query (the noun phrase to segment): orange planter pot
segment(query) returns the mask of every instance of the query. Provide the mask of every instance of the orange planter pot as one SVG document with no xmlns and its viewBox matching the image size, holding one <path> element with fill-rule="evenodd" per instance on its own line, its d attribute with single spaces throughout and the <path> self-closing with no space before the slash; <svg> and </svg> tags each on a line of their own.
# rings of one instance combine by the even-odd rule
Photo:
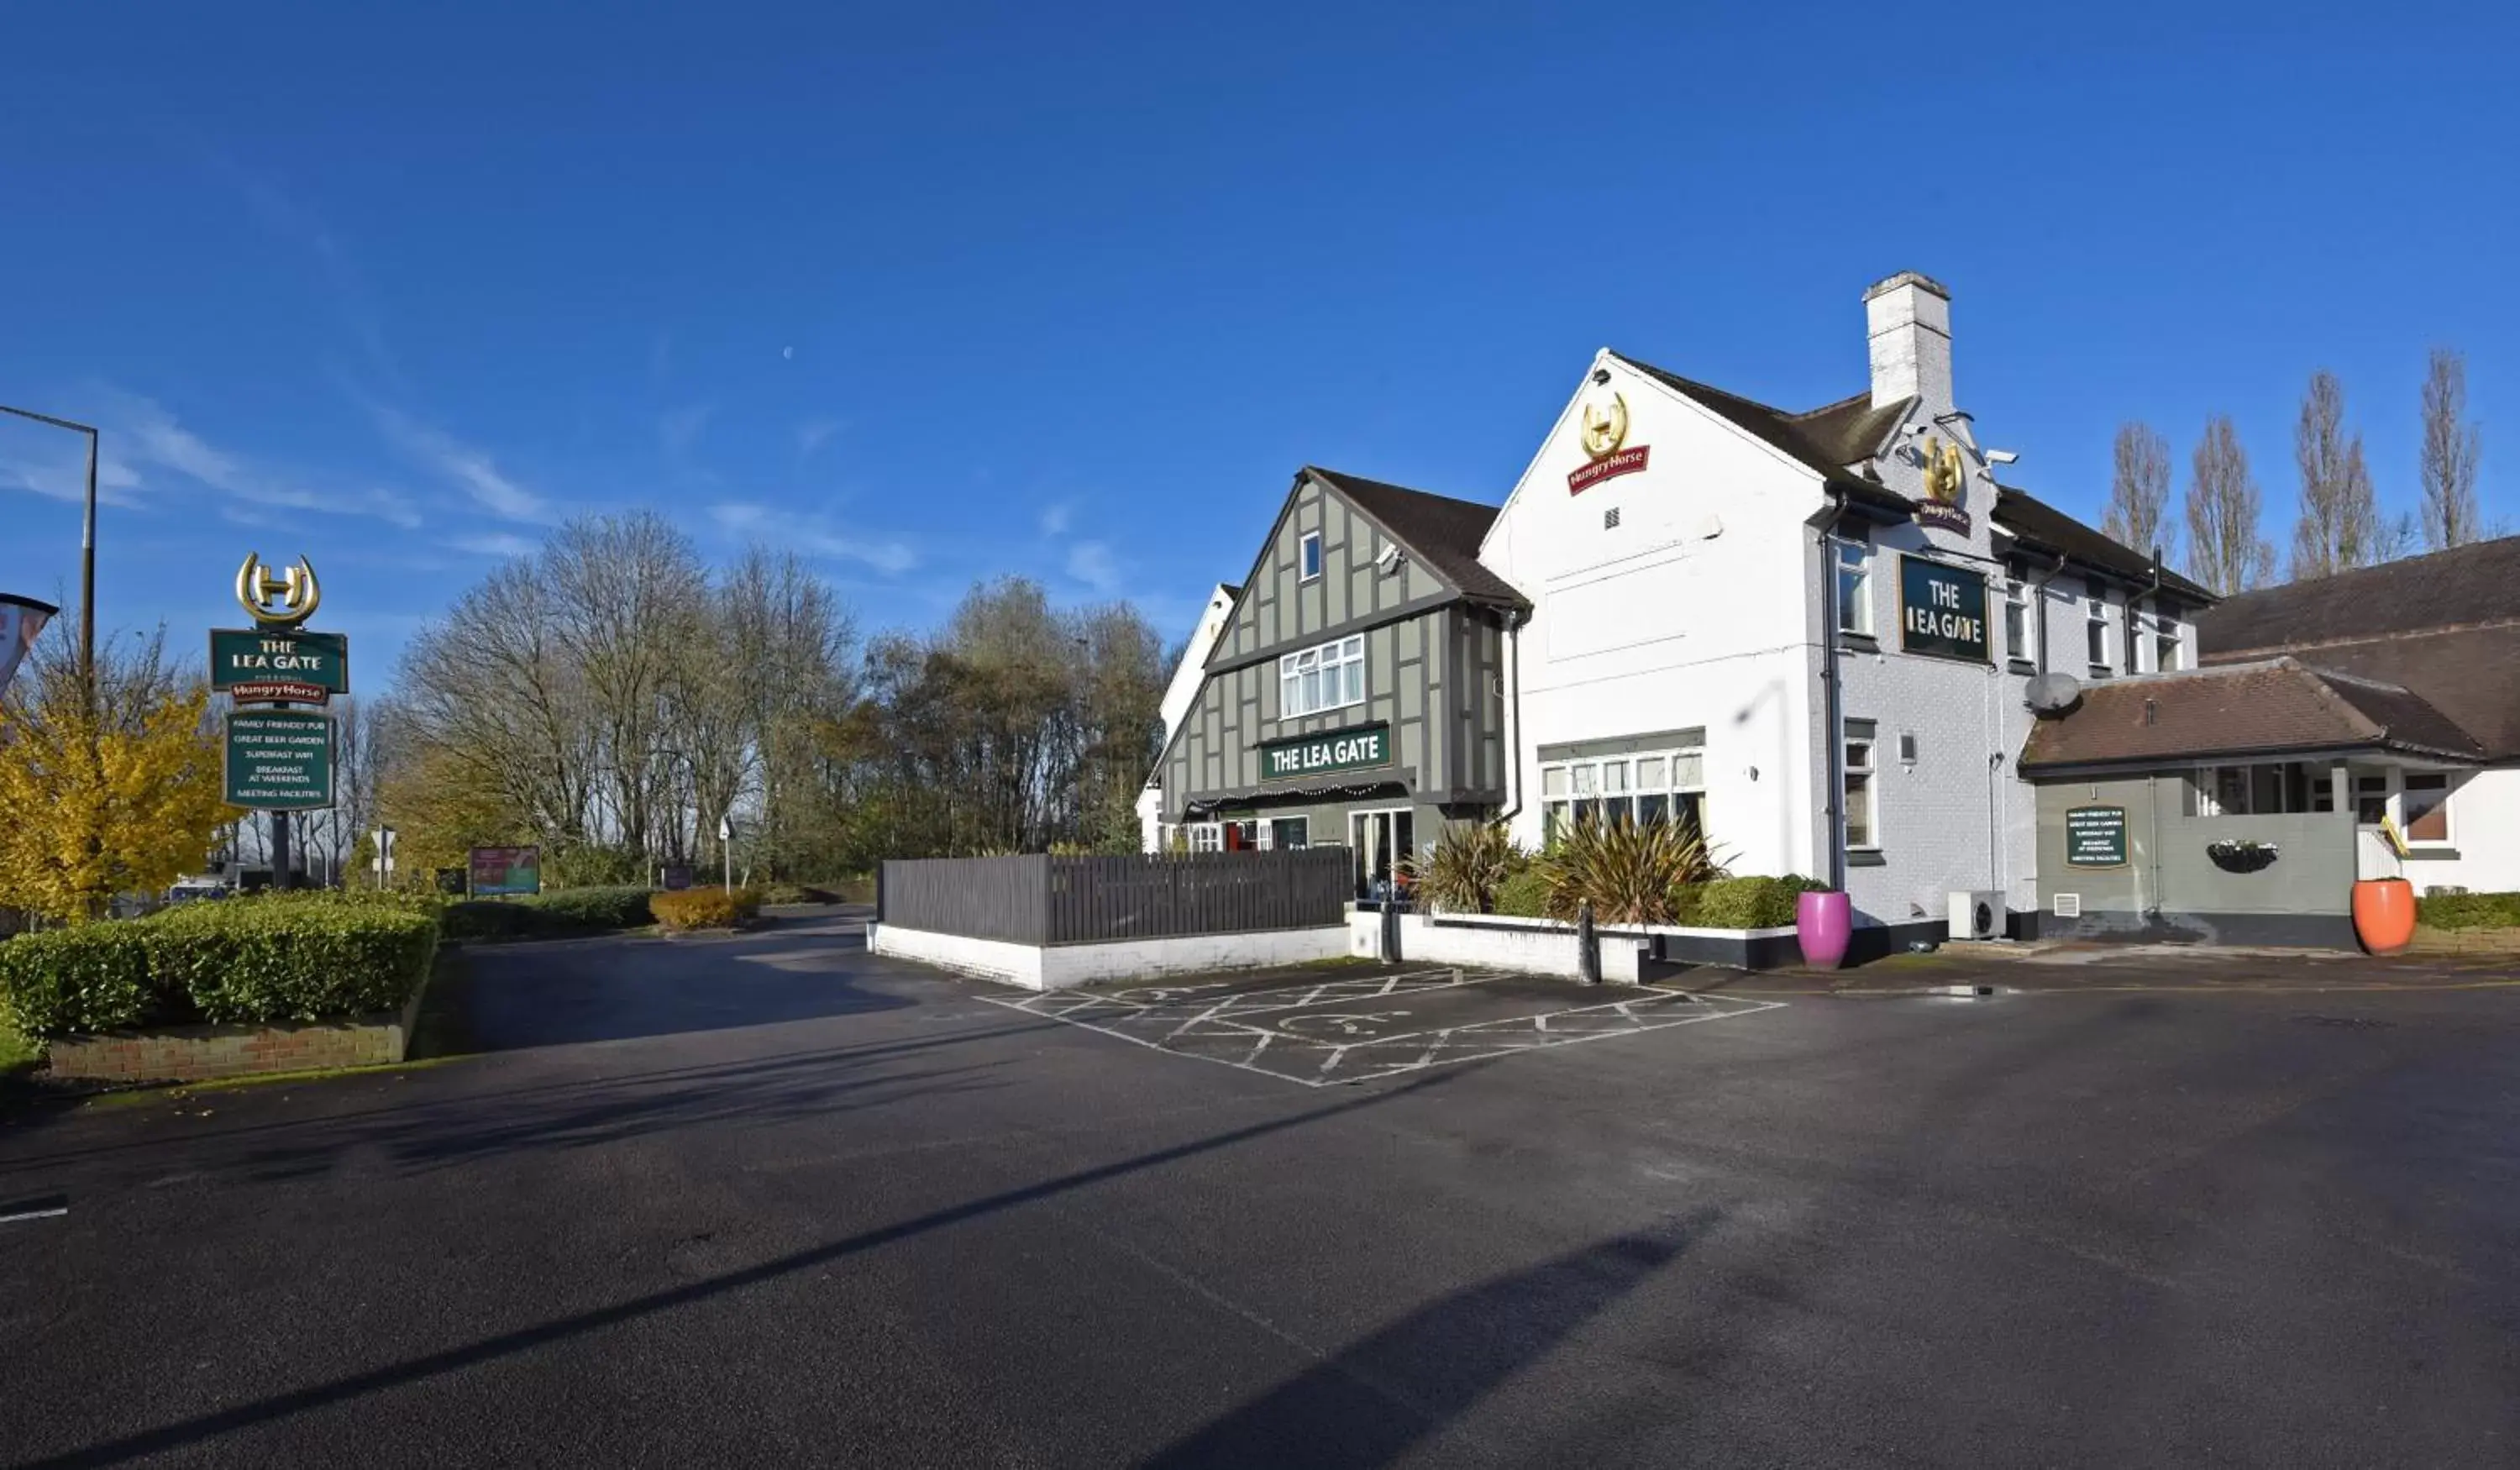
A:
<svg viewBox="0 0 2520 1470">
<path fill-rule="evenodd" d="M 2392 955 L 2405 949 L 2412 940 L 2416 923 L 2416 899 L 2410 883 L 2402 878 L 2356 881 L 2352 894 L 2352 912 L 2357 934 L 2366 950 L 2375 955 Z"/>
</svg>

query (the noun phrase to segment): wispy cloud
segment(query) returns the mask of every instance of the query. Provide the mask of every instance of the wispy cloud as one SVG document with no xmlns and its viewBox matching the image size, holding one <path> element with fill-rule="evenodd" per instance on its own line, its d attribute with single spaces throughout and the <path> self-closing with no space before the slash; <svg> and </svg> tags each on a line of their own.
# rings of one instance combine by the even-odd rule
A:
<svg viewBox="0 0 2520 1470">
<path fill-rule="evenodd" d="M 1065 535 L 1071 527 L 1073 518 L 1073 506 L 1065 502 L 1058 502 L 1045 507 L 1040 513 L 1038 522 L 1040 531 L 1044 536 L 1055 537 Z"/>
<path fill-rule="evenodd" d="M 705 428 L 715 407 L 714 403 L 701 403 L 666 412 L 660 416 L 658 423 L 659 442 L 668 455 L 680 458 L 692 449 Z"/>
<path fill-rule="evenodd" d="M 458 537 L 449 543 L 454 549 L 474 556 L 503 559 L 531 557 L 540 549 L 535 542 L 511 532 L 493 532 Z"/>
<path fill-rule="evenodd" d="M 1107 597 L 1121 586 L 1122 572 L 1109 547 L 1100 541 L 1080 541 L 1070 548 L 1066 560 L 1066 570 L 1069 577 Z"/>
<path fill-rule="evenodd" d="M 369 408 L 383 434 L 404 453 L 463 490 L 480 507 L 505 519 L 545 524 L 557 518 L 550 501 L 503 473 L 487 452 L 462 442 L 390 407 L 370 403 Z"/>
<path fill-rule="evenodd" d="M 756 503 L 732 503 L 712 506 L 708 512 L 720 529 L 732 536 L 775 539 L 775 545 L 812 557 L 857 563 L 886 574 L 904 573 L 918 564 L 918 556 L 910 546 L 896 539 L 844 533 L 833 529 L 818 517 L 804 517 Z"/>
<path fill-rule="evenodd" d="M 103 452 L 97 468 L 101 503 L 139 509 L 193 488 L 205 489 L 218 499 L 217 512 L 240 523 L 258 523 L 255 508 L 372 517 L 405 528 L 417 527 L 422 519 L 410 497 L 384 487 L 329 484 L 314 489 L 307 475 L 271 465 L 253 455 L 214 445 L 153 399 L 109 389 L 93 418 L 101 430 Z M 73 441 L 54 458 L 0 461 L 0 481 L 54 499 L 76 501 L 84 498 L 84 453 Z"/>
<path fill-rule="evenodd" d="M 811 456 L 846 426 L 845 421 L 829 418 L 816 418 L 801 423 L 796 430 L 799 456 Z"/>
<path fill-rule="evenodd" d="M 403 382 L 399 365 L 388 343 L 376 294 L 337 234 L 316 211 L 286 192 L 278 183 L 222 155 L 211 156 L 211 168 L 234 188 L 262 228 L 274 238 L 303 251 L 316 268 L 318 285 L 341 325 L 357 342 L 370 371 L 400 389 Z"/>
</svg>

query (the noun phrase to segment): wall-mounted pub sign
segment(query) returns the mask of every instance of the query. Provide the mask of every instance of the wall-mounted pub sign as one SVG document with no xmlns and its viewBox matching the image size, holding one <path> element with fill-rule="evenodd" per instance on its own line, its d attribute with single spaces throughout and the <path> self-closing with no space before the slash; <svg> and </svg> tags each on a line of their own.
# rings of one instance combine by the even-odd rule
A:
<svg viewBox="0 0 2520 1470">
<path fill-rule="evenodd" d="M 1927 558 L 1902 555 L 1900 607 L 1902 649 L 1911 653 L 1979 663 L 1990 661 L 1986 580 L 1982 574 Z"/>
<path fill-rule="evenodd" d="M 1265 743 L 1260 747 L 1261 777 L 1266 781 L 1387 766 L 1392 758 L 1389 726 L 1377 724 Z"/>
<path fill-rule="evenodd" d="M 2129 863 L 2126 808 L 2112 805 L 2076 807 L 2065 814 L 2065 862 L 2070 868 L 2102 869 L 2125 867 Z"/>
</svg>

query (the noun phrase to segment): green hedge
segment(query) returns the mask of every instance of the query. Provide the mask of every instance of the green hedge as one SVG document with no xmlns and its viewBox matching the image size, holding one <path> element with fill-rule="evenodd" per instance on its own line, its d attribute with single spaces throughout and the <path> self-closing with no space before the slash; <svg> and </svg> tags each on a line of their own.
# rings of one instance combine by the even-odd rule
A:
<svg viewBox="0 0 2520 1470">
<path fill-rule="evenodd" d="M 2418 901 L 2418 920 L 2429 926 L 2447 930 L 2520 927 L 2520 893 L 2460 893 L 2425 896 Z"/>
<path fill-rule="evenodd" d="M 1684 920 L 1685 926 L 1727 929 L 1768 928 L 1793 925 L 1797 920 L 1797 896 L 1803 892 L 1823 890 L 1827 885 L 1790 874 L 1784 877 L 1747 876 L 1716 879 L 1700 886 L 1692 917 Z"/>
<path fill-rule="evenodd" d="M 1501 915 L 1523 917 L 1545 917 L 1550 886 L 1547 875 L 1535 868 L 1528 867 L 1505 878 L 1497 887 L 1493 904 L 1494 912 Z"/>
<path fill-rule="evenodd" d="M 17 938 L 0 947 L 0 995 L 18 1027 L 29 1035 L 48 1036 L 201 1021 L 248 1023 L 338 1019 L 399 1007 L 428 974 L 438 940 L 437 925 L 428 914 L 386 906 L 283 896 L 188 905 L 146 919 L 103 922 Z"/>
<path fill-rule="evenodd" d="M 649 908 L 650 890 L 635 885 L 562 889 L 505 900 L 474 900 L 447 904 L 438 916 L 444 935 L 450 939 L 507 939 L 562 937 L 644 926 L 653 921 Z"/>
</svg>

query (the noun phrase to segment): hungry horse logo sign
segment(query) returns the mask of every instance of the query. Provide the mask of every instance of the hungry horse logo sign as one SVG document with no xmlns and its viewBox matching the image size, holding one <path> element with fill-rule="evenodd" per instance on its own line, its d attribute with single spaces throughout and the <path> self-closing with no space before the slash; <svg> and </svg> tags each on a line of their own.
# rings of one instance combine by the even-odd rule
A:
<svg viewBox="0 0 2520 1470">
<path fill-rule="evenodd" d="M 1629 412 L 1622 395 L 1613 391 L 1605 402 L 1586 402 L 1580 418 L 1580 438 L 1588 463 L 1568 474 L 1570 496 L 1604 480 L 1646 468 L 1649 446 L 1623 447 L 1629 428 Z"/>
<path fill-rule="evenodd" d="M 1913 518 L 1921 525 L 1964 536 L 1969 534 L 1973 522 L 1963 504 L 1967 469 L 1958 444 L 1929 436 L 1922 450 L 1923 483 L 1927 498 L 1916 502 Z"/>
</svg>

